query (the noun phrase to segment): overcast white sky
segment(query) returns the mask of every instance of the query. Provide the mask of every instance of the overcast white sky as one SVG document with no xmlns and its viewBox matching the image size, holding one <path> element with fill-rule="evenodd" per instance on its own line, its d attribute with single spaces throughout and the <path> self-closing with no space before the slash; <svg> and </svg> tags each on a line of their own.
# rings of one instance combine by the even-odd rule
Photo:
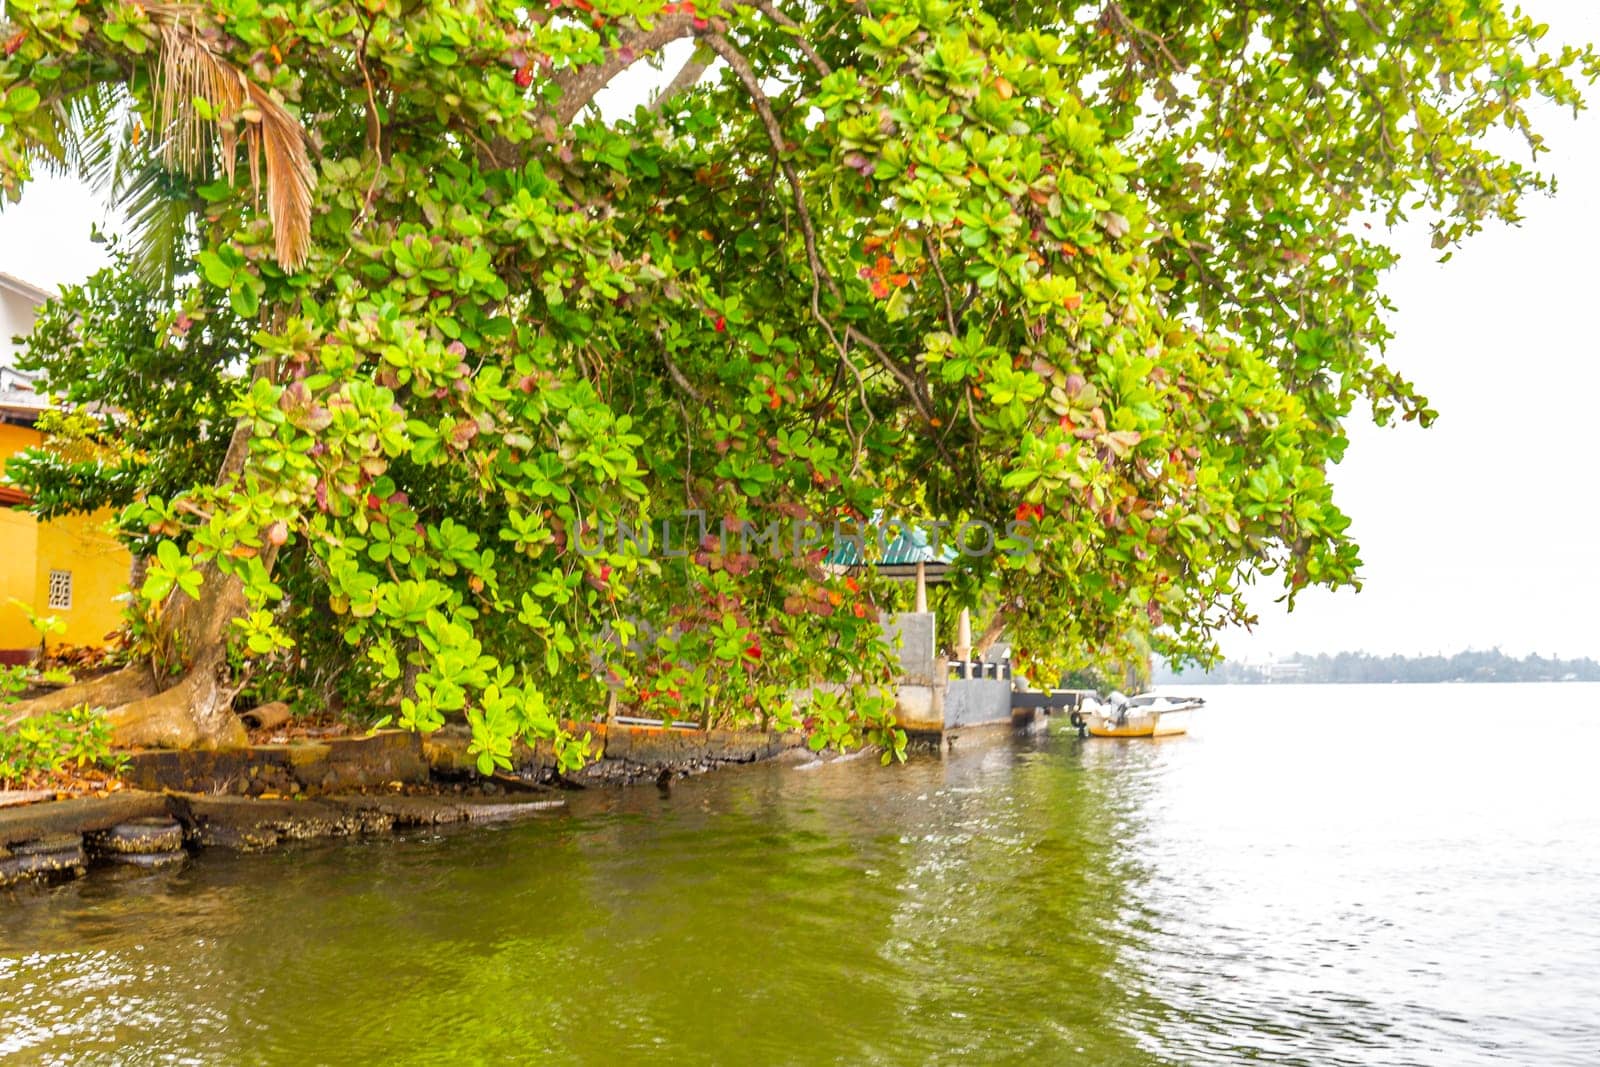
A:
<svg viewBox="0 0 1600 1067">
<path fill-rule="evenodd" d="M 1445 652 L 1498 645 L 1509 652 L 1600 656 L 1600 467 L 1592 428 L 1600 424 L 1600 217 L 1600 88 L 1595 88 L 1595 107 L 1576 119 L 1554 112 L 1542 124 L 1552 149 L 1541 164 L 1561 180 L 1557 196 L 1528 201 L 1520 228 L 1492 227 L 1440 265 L 1421 234 L 1403 233 L 1396 238 L 1405 257 L 1387 281 L 1397 308 L 1390 362 L 1416 381 L 1442 414 L 1432 429 L 1355 427 L 1348 459 L 1335 471 L 1335 484 L 1366 559 L 1363 591 L 1305 594 L 1292 614 L 1273 603 L 1277 591 L 1263 589 L 1257 600 L 1262 625 L 1224 641 L 1230 658 L 1259 659 L 1301 651 Z M 103 261 L 88 232 L 104 209 L 85 189 L 70 183 L 43 180 L 0 214 L 0 270 L 46 286 L 79 280 Z M 1526 0 L 1524 7 L 1552 25 L 1548 45 L 1600 41 L 1600 6 L 1587 0 Z"/>
</svg>

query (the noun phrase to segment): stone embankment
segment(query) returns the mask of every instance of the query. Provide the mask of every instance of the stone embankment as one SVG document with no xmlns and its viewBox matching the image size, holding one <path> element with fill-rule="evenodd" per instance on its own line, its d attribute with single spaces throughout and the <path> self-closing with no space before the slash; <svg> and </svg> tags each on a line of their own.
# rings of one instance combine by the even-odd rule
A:
<svg viewBox="0 0 1600 1067">
<path fill-rule="evenodd" d="M 775 733 L 579 723 L 575 732 L 591 736 L 593 760 L 574 775 L 560 776 L 548 746 L 521 747 L 514 755 L 514 774 L 480 778 L 465 730 L 444 729 L 426 738 L 396 730 L 366 736 L 210 752 L 154 750 L 128 752 L 123 777 L 131 788 L 103 796 L 53 800 L 50 794 L 0 793 L 0 887 L 81 876 L 92 866 L 139 870 L 179 866 L 203 848 L 261 851 L 285 841 L 376 833 L 453 823 L 503 822 L 563 810 L 562 790 L 592 785 L 663 781 L 724 766 L 807 753 L 799 738 Z"/>
</svg>

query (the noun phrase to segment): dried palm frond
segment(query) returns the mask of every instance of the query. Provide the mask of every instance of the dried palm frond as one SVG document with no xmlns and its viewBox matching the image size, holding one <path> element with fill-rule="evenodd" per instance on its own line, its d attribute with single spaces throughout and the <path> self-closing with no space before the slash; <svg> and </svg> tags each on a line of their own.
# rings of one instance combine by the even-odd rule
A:
<svg viewBox="0 0 1600 1067">
<path fill-rule="evenodd" d="M 162 139 L 162 157 L 167 166 L 196 179 L 209 178 L 214 158 L 230 183 L 235 179 L 239 136 L 242 128 L 252 190 L 259 196 L 264 170 L 268 213 L 273 223 L 277 261 L 286 271 L 302 267 L 309 253 L 311 212 L 315 177 L 308 155 L 306 131 L 279 101 L 216 52 L 197 22 L 193 9 L 175 5 L 148 5 L 146 11 L 159 30 L 160 43 L 152 79 L 156 128 Z"/>
</svg>

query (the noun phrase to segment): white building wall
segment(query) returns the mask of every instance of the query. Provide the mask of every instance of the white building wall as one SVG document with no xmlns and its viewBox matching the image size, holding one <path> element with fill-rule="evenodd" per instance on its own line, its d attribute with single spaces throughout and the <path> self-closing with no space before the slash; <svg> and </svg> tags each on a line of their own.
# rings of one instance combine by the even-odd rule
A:
<svg viewBox="0 0 1600 1067">
<path fill-rule="evenodd" d="M 0 366 L 11 366 L 17 346 L 13 341 L 13 337 L 27 334 L 31 329 L 35 320 L 36 306 L 31 297 L 0 282 Z"/>
</svg>

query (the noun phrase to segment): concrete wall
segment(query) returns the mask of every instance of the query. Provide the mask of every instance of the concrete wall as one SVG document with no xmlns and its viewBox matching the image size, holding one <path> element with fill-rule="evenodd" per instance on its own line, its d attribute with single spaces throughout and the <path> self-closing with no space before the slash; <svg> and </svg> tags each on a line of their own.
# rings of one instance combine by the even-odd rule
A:
<svg viewBox="0 0 1600 1067">
<path fill-rule="evenodd" d="M 944 694 L 943 721 L 945 728 L 997 724 L 1009 724 L 1012 720 L 1010 679 L 950 679 Z"/>
<path fill-rule="evenodd" d="M 1012 724 L 1012 683 L 1010 678 L 949 678 L 948 662 L 937 653 L 935 614 L 914 612 L 885 616 L 882 620 L 884 639 L 892 644 L 898 637 L 900 673 L 896 686 L 896 714 L 902 727 L 915 733 L 937 733 L 965 726 Z M 1000 663 L 1002 659 L 986 657 L 990 663 Z"/>
<path fill-rule="evenodd" d="M 880 621 L 884 642 L 897 647 L 899 665 L 895 687 L 896 716 L 901 726 L 914 732 L 936 732 L 944 729 L 944 660 L 937 655 L 935 614 L 930 612 L 908 612 L 883 616 Z"/>
<path fill-rule="evenodd" d="M 896 718 L 900 726 L 907 730 L 924 733 L 941 731 L 945 725 L 945 687 L 941 685 L 927 685 L 901 682 L 895 686 L 896 708 Z"/>
<path fill-rule="evenodd" d="M 899 640 L 898 656 L 900 665 L 899 675 L 904 681 L 931 686 L 942 680 L 936 641 L 936 619 L 933 612 L 908 612 L 883 616 L 880 621 L 884 640 L 892 646 Z"/>
</svg>

